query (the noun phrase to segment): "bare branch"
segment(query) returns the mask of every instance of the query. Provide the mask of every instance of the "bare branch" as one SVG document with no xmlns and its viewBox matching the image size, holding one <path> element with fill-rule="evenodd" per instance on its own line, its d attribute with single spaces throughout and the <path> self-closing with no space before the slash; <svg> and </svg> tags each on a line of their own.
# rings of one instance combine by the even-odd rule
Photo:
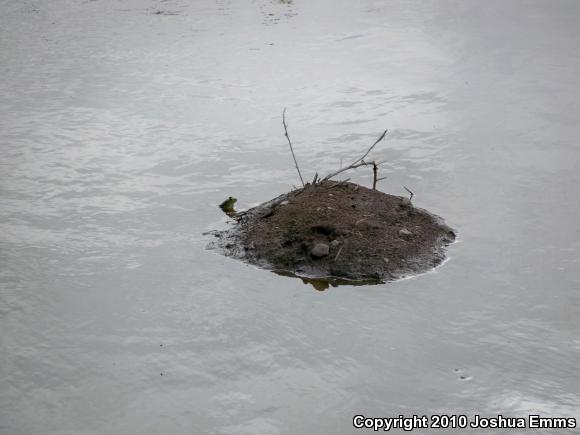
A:
<svg viewBox="0 0 580 435">
<path fill-rule="evenodd" d="M 403 186 L 406 191 L 410 194 L 410 197 L 409 199 L 411 202 L 414 195 L 414 193 L 409 189 L 405 186 Z"/>
<path fill-rule="evenodd" d="M 373 149 L 379 142 L 383 140 L 388 130 L 385 130 L 382 134 L 365 153 L 363 156 L 356 160 L 351 164 L 332 173 L 323 178 L 323 181 L 326 181 L 347 170 L 357 168 L 361 166 L 364 166 L 372 164 L 376 165 L 378 164 L 374 162 L 365 162 L 364 159 Z"/>
<path fill-rule="evenodd" d="M 286 108 L 284 108 L 283 113 L 283 124 L 285 132 L 285 136 L 287 139 L 295 165 L 301 181 L 303 187 L 305 185 L 298 165 L 291 141 L 288 134 L 286 121 L 285 120 L 285 116 Z"/>
<path fill-rule="evenodd" d="M 378 168 L 381 163 L 379 162 L 377 163 L 373 161 L 372 163 L 373 165 L 373 190 L 376 190 L 376 186 L 379 180 L 380 181 L 385 179 L 388 177 L 378 177 Z"/>
<path fill-rule="evenodd" d="M 385 130 L 382 134 L 373 144 L 362 157 L 354 162 L 352 163 L 355 164 L 359 162 L 359 161 L 363 161 L 364 159 L 372 150 L 379 142 L 383 140 L 388 130 Z"/>
</svg>

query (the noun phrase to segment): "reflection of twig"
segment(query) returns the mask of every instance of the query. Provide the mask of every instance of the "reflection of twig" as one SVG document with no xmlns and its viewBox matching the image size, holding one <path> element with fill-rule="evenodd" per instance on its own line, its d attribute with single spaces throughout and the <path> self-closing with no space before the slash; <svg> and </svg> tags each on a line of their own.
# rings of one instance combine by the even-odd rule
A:
<svg viewBox="0 0 580 435">
<path fill-rule="evenodd" d="M 284 108 L 283 113 L 283 124 L 285 132 L 285 136 L 287 139 L 294 161 L 297 170 L 303 187 L 305 185 L 298 165 L 293 148 L 291 141 L 288 134 L 286 121 L 285 120 L 285 116 L 286 108 Z"/>
<path fill-rule="evenodd" d="M 411 202 L 414 195 L 414 193 L 409 189 L 405 186 L 403 186 L 406 191 L 410 194 L 410 197 L 409 199 Z"/>
<path fill-rule="evenodd" d="M 364 160 L 367 156 L 379 142 L 383 140 L 388 130 L 385 130 L 382 134 L 365 153 L 363 156 L 356 160 L 351 164 L 332 173 L 327 175 L 323 180 L 326 181 L 347 170 L 357 168 L 361 166 L 365 166 L 377 163 L 373 161 L 371 162 L 365 162 Z"/>
</svg>

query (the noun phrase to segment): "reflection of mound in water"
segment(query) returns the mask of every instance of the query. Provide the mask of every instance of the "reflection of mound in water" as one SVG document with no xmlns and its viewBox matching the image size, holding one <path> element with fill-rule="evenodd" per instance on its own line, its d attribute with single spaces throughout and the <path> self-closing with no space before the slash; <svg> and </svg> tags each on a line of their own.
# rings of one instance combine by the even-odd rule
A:
<svg viewBox="0 0 580 435">
<path fill-rule="evenodd" d="M 440 264 L 445 259 L 444 248 L 456 238 L 453 230 L 443 223 L 442 219 L 424 210 L 415 208 L 408 199 L 387 194 L 351 183 L 324 181 L 288 193 L 247 211 L 233 215 L 237 223 L 229 230 L 215 233 L 217 239 L 211 246 L 219 249 L 222 253 L 277 272 L 284 271 L 304 279 L 317 280 L 315 288 L 323 287 L 319 280 L 336 286 L 345 282 L 374 283 L 389 281 L 413 274 L 424 272 Z"/>
<path fill-rule="evenodd" d="M 337 287 L 343 285 L 357 286 L 374 285 L 381 283 L 381 281 L 376 279 L 364 280 L 350 280 L 342 278 L 332 277 L 324 277 L 316 278 L 301 276 L 289 271 L 283 271 L 273 270 L 274 273 L 282 276 L 298 278 L 306 285 L 311 285 L 315 290 L 324 291 L 331 287 Z"/>
</svg>

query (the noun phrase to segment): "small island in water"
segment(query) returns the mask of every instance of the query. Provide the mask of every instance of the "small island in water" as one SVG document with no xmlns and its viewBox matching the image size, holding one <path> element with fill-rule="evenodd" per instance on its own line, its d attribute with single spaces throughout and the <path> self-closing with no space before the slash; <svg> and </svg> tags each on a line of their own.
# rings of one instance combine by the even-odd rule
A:
<svg viewBox="0 0 580 435">
<path fill-rule="evenodd" d="M 319 180 L 317 173 L 311 183 L 304 183 L 288 133 L 284 110 L 282 118 L 286 137 L 302 186 L 294 190 L 246 211 L 238 212 L 234 210 L 235 198 L 230 197 L 219 206 L 235 221 L 231 228 L 223 231 L 212 231 L 216 239 L 207 246 L 224 254 L 281 274 L 299 277 L 319 290 L 342 283 L 365 284 L 386 282 L 428 271 L 443 262 L 447 246 L 455 240 L 455 231 L 445 224 L 442 218 L 412 204 L 413 193 L 405 187 L 411 198 L 390 195 L 377 190 L 379 162 L 364 160 L 386 134 L 386 129 L 362 157 Z M 334 176 L 362 166 L 371 166 L 374 174 L 372 189 L 346 181 L 333 181 Z"/>
<path fill-rule="evenodd" d="M 246 261 L 260 267 L 313 280 L 325 280 L 331 283 L 350 281 L 363 283 L 384 282 L 427 271 L 441 263 L 445 257 L 445 247 L 455 240 L 455 232 L 439 217 L 414 206 L 408 198 L 391 195 L 348 182 L 323 181 L 315 184 L 309 184 L 246 211 L 230 215 L 236 223 L 228 230 L 214 232 L 216 239 L 209 245 L 225 255 Z"/>
</svg>

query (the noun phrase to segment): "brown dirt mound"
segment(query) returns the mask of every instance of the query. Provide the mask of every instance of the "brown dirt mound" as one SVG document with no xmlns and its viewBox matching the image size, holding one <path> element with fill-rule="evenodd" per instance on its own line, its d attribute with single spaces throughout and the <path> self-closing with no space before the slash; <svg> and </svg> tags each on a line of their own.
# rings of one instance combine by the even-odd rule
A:
<svg viewBox="0 0 580 435">
<path fill-rule="evenodd" d="M 445 257 L 445 247 L 456 239 L 454 231 L 443 223 L 442 219 L 424 210 L 415 207 L 408 199 L 373 190 L 351 183 L 327 181 L 296 190 L 234 216 L 236 224 L 232 229 L 216 233 L 217 240 L 212 246 L 218 248 L 226 255 L 238 258 L 271 270 L 295 274 L 302 277 L 374 281 L 378 282 L 391 280 L 426 271 L 440 264 Z"/>
</svg>

